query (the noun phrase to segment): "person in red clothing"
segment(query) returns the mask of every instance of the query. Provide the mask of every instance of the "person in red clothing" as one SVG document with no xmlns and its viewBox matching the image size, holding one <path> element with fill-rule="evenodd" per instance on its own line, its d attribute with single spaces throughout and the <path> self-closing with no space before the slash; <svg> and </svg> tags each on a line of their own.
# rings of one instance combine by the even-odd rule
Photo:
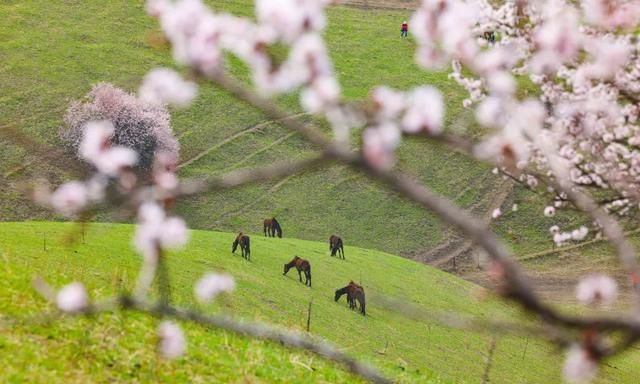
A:
<svg viewBox="0 0 640 384">
<path fill-rule="evenodd" d="M 407 21 L 403 21 L 402 25 L 401 26 L 401 37 L 407 37 L 408 35 L 408 25 Z"/>
</svg>

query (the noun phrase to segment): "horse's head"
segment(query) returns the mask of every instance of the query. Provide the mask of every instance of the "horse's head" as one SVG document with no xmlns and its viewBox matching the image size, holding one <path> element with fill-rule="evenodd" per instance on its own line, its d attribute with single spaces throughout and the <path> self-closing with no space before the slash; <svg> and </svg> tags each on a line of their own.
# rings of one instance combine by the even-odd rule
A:
<svg viewBox="0 0 640 384">
<path fill-rule="evenodd" d="M 277 232 L 277 236 L 280 238 L 282 238 L 283 234 L 282 229 L 279 227 L 278 226 Z"/>
<path fill-rule="evenodd" d="M 340 298 L 342 295 L 346 293 L 346 289 L 344 288 L 342 288 L 335 291 L 334 301 L 335 299 L 336 303 Z"/>
<path fill-rule="evenodd" d="M 284 268 L 283 275 L 286 275 L 291 268 L 291 265 L 289 264 L 284 264 Z"/>
<path fill-rule="evenodd" d="M 238 246 L 239 242 L 240 241 L 236 238 L 232 244 L 232 253 L 236 253 L 235 252 Z"/>
</svg>

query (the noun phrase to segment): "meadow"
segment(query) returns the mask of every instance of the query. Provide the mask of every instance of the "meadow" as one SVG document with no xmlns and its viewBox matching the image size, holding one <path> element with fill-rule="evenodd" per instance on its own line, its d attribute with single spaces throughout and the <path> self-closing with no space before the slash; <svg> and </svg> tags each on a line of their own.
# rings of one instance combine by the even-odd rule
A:
<svg viewBox="0 0 640 384">
<path fill-rule="evenodd" d="M 69 246 L 62 242 L 73 225 L 34 205 L 24 191 L 28 181 L 44 177 L 55 185 L 83 174 L 65 156 L 51 156 L 50 149 L 59 147 L 58 131 L 69 103 L 84 96 L 97 82 L 107 81 L 134 93 L 147 70 L 159 66 L 174 67 L 168 45 L 161 39 L 156 21 L 145 15 L 141 3 L 126 1 L 82 1 L 4 0 L 0 6 L 0 158 L 0 274 L 0 358 L 3 382 L 359 382 L 340 368 L 314 356 L 224 332 L 184 325 L 190 344 L 187 357 L 171 363 L 158 358 L 154 350 L 156 320 L 130 312 L 99 316 L 95 319 L 64 318 L 60 320 L 33 316 L 51 307 L 31 289 L 31 279 L 37 274 L 58 287 L 77 279 L 87 283 L 95 299 L 133 288 L 140 261 L 130 248 L 130 224 L 91 224 L 82 243 Z M 207 270 L 226 271 L 237 277 L 237 291 L 202 309 L 212 313 L 227 313 L 241 319 L 265 321 L 296 330 L 304 330 L 308 303 L 313 300 L 310 332 L 375 365 L 400 382 L 475 383 L 481 380 L 491 336 L 450 329 L 426 319 L 411 319 L 383 305 L 382 297 L 398 298 L 426 312 L 450 311 L 490 319 L 529 322 L 515 308 L 486 296 L 484 289 L 457 277 L 398 256 L 417 257 L 460 236 L 433 216 L 340 165 L 269 183 L 221 193 L 210 193 L 180 201 L 176 209 L 194 230 L 188 249 L 170 255 L 174 302 L 185 307 L 199 306 L 193 299 L 193 282 Z M 371 87 L 382 83 L 403 90 L 427 83 L 441 89 L 447 102 L 446 129 L 476 131 L 471 113 L 462 107 L 463 91 L 442 72 L 425 72 L 413 62 L 413 39 L 399 40 L 399 23 L 411 15 L 407 10 L 367 9 L 333 6 L 328 11 L 327 42 L 347 101 L 365 100 Z M 547 232 L 550 225 L 576 226 L 585 219 L 571 213 L 549 219 L 542 215 L 546 200 L 491 173 L 491 166 L 479 164 L 438 144 L 406 140 L 399 153 L 399 167 L 443 195 L 482 217 L 501 204 L 505 214 L 492 225 L 520 259 L 552 247 Z M 185 110 L 172 110 L 172 125 L 181 146 L 180 177 L 219 175 L 232 170 L 306 156 L 312 150 L 303 140 L 217 88 L 202 83 L 196 104 Z M 542 342 L 521 337 L 499 336 L 490 378 L 493 383 L 544 383 L 560 381 L 561 352 Z M 529 259 L 524 263 L 549 298 L 567 300 L 577 279 L 597 266 L 613 272 L 615 264 L 606 245 L 596 245 Z M 351 280 L 361 281 L 368 293 L 368 316 L 364 318 L 333 300 L 333 291 Z M 606 363 L 600 383 L 634 383 L 633 369 L 640 361 L 636 351 Z M 314 288 L 308 289 L 297 282 L 295 271 L 283 278 L 281 268 L 295 253 L 312 260 Z M 230 253 L 232 234 L 240 230 L 252 233 L 254 261 L 249 263 Z M 207 3 L 239 15 L 252 15 L 252 0 L 214 0 Z M 285 239 L 265 239 L 260 235 L 263 217 L 276 216 L 283 225 Z M 347 261 L 329 258 L 325 239 L 334 232 L 345 238 Z M 117 212 L 95 216 L 94 221 L 129 223 L 131 218 Z M 278 102 L 294 114 L 300 113 L 296 94 L 280 98 Z M 243 67 L 231 59 L 228 65 L 241 79 L 245 74 Z M 485 283 L 475 269 L 465 277 Z M 517 213 L 509 210 L 515 202 L 521 207 Z"/>
<path fill-rule="evenodd" d="M 59 146 L 57 131 L 63 124 L 64 111 L 72 100 L 82 98 L 96 82 L 107 81 L 134 93 L 146 71 L 157 66 L 173 66 L 168 46 L 158 39 L 158 27 L 153 19 L 145 15 L 141 5 L 131 2 L 52 3 L 43 1 L 9 1 L 0 5 L 0 15 L 5 21 L 0 28 L 0 51 L 3 61 L 0 77 L 2 126 L 18 130 L 35 142 L 20 146 L 10 141 L 0 141 L 0 187 L 2 220 L 51 219 L 55 217 L 33 205 L 21 191 L 25 181 L 39 177 L 48 178 L 54 185 L 74 175 L 67 159 L 55 158 L 41 161 L 44 151 L 38 145 Z M 178 208 L 193 228 L 234 231 L 241 228 L 257 232 L 261 223 L 253 217 L 277 216 L 282 223 L 287 236 L 320 241 L 333 232 L 341 234 L 349 243 L 407 255 L 436 245 L 446 240 L 451 231 L 436 218 L 419 210 L 344 167 L 334 167 L 259 186 L 253 186 L 223 194 L 212 193 L 182 201 Z M 309 153 L 310 148 L 304 141 L 222 91 L 204 84 L 196 103 L 188 109 L 172 111 L 172 124 L 181 145 L 181 177 L 194 177 L 222 173 L 238 168 L 266 164 L 283 159 L 297 159 Z M 365 10 L 333 6 L 328 12 L 329 22 L 326 37 L 347 100 L 365 99 L 371 87 L 384 83 L 402 90 L 426 83 L 441 88 L 447 100 L 447 121 L 462 126 L 472 118 L 461 106 L 463 92 L 443 73 L 426 73 L 413 62 L 414 42 L 398 38 L 397 24 L 410 15 L 409 11 Z M 479 166 L 463 156 L 437 145 L 430 145 L 426 152 L 422 143 L 408 141 L 401 152 L 401 164 L 408 172 L 424 181 L 435 190 L 480 213 L 490 210 L 487 192 L 495 189 L 501 181 L 491 174 L 489 167 Z M 252 1 L 211 1 L 215 7 L 243 15 L 252 15 Z M 282 98 L 281 103 L 293 113 L 299 112 L 296 95 Z M 112 215 L 97 220 L 124 221 L 129 219 Z M 234 70 L 242 76 L 243 70 L 235 61 L 231 61 Z"/>
<path fill-rule="evenodd" d="M 483 289 L 449 274 L 390 254 L 349 246 L 345 248 L 346 260 L 329 257 L 328 244 L 287 238 L 281 239 L 252 235 L 252 261 L 248 262 L 230 250 L 233 234 L 193 230 L 187 249 L 169 255 L 173 302 L 178 306 L 199 308 L 208 313 L 225 313 L 241 319 L 265 321 L 296 330 L 305 330 L 308 304 L 312 299 L 311 333 L 339 345 L 345 351 L 373 364 L 401 382 L 450 383 L 479 382 L 484 370 L 486 354 L 493 336 L 452 329 L 428 319 L 409 318 L 388 305 L 382 298 L 398 299 L 425 313 L 455 312 L 480 319 L 530 322 L 514 308 L 486 295 Z M 93 224 L 87 227 L 83 240 L 74 245 L 65 245 L 64 240 L 75 227 L 72 223 L 0 223 L 0 243 L 3 281 L 0 285 L 3 325 L 0 330 L 0 361 L 5 368 L 0 375 L 2 382 L 152 382 L 353 382 L 357 380 L 337 367 L 307 353 L 288 351 L 272 343 L 250 340 L 224 332 L 184 324 L 190 347 L 185 357 L 171 363 L 156 358 L 154 347 L 154 320 L 134 313 L 107 314 L 91 319 L 40 317 L 38 313 L 50 313 L 50 305 L 30 287 L 32 278 L 38 276 L 58 287 L 75 280 L 85 282 L 95 300 L 133 288 L 141 259 L 131 250 L 130 239 L 133 229 L 131 225 Z M 559 382 L 561 353 L 538 339 L 503 335 L 499 336 L 490 377 L 494 383 L 526 383 Z M 205 306 L 198 304 L 193 295 L 193 283 L 207 271 L 228 272 L 237 279 L 237 291 Z M 352 279 L 363 284 L 367 295 L 367 317 L 349 310 L 344 299 L 334 303 L 333 292 Z M 295 270 L 283 277 L 281 266 L 295 255 L 300 255 L 311 261 L 313 288 L 299 284 Z M 636 361 L 617 359 L 601 383 L 632 383 L 627 367 Z"/>
</svg>

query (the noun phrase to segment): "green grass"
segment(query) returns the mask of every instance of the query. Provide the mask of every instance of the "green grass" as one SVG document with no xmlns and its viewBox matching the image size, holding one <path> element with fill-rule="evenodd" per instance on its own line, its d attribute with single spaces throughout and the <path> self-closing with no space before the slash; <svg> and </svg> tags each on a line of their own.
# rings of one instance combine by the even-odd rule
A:
<svg viewBox="0 0 640 384">
<path fill-rule="evenodd" d="M 232 234 L 194 230 L 188 249 L 169 255 L 173 302 L 178 305 L 199 308 L 209 313 L 227 313 L 238 318 L 272 322 L 291 329 L 304 330 L 307 305 L 313 298 L 311 332 L 333 342 L 349 353 L 374 364 L 402 382 L 454 383 L 474 383 L 480 380 L 490 336 L 455 330 L 429 322 L 409 319 L 381 305 L 380 297 L 400 298 L 425 311 L 453 311 L 480 318 L 528 321 L 509 306 L 491 299 L 478 299 L 480 288 L 446 273 L 387 253 L 346 246 L 346 262 L 329 257 L 326 244 L 294 239 L 268 239 L 258 235 L 252 235 L 252 263 L 230 253 Z M 190 343 L 188 355 L 175 363 L 158 360 L 153 349 L 155 320 L 131 313 L 104 315 L 95 320 L 71 318 L 34 324 L 34 315 L 51 307 L 30 288 L 31 279 L 38 275 L 58 287 L 73 281 L 84 281 L 95 299 L 133 288 L 140 259 L 130 248 L 133 227 L 128 225 L 94 224 L 87 229 L 85 243 L 67 247 L 60 242 L 75 228 L 72 223 L 0 223 L 0 255 L 2 259 L 0 290 L 0 312 L 4 321 L 0 327 L 0 352 L 0 362 L 4 368 L 0 373 L 1 382 L 104 382 L 108 381 L 175 382 L 353 382 L 353 377 L 320 358 L 299 352 L 292 352 L 270 343 L 244 339 L 224 332 L 186 325 L 185 330 Z M 548 345 L 537 340 L 503 336 L 499 338 L 491 378 L 493 383 L 529 383 L 558 382 L 561 356 Z M 206 271 L 225 271 L 234 275 L 238 284 L 236 292 L 220 299 L 213 305 L 199 306 L 193 298 L 193 283 Z M 351 280 L 361 281 L 366 290 L 368 302 L 366 318 L 349 310 L 344 301 L 333 302 L 333 291 Z M 313 288 L 306 288 L 293 273 L 282 277 L 282 265 L 296 254 L 306 257 L 312 264 Z M 631 383 L 629 365 L 639 361 L 636 357 L 619 359 L 611 363 L 620 369 L 607 369 L 602 383 Z M 13 317 L 32 319 L 18 325 L 8 325 Z M 47 237 L 47 251 L 43 250 L 43 235 Z"/>
<path fill-rule="evenodd" d="M 257 239 L 257 261 L 250 266 L 228 255 L 228 235 L 196 231 L 193 248 L 178 256 L 176 300 L 188 306 L 192 281 L 206 268 L 229 269 L 241 280 L 239 293 L 214 310 L 224 309 L 242 317 L 274 321 L 299 329 L 310 291 L 289 290 L 291 281 L 271 278 L 270 272 L 296 251 L 322 260 L 323 246 L 289 239 L 325 240 L 331 233 L 339 233 L 346 243 L 408 256 L 448 241 L 454 232 L 437 219 L 344 167 L 337 166 L 284 180 L 224 193 L 212 193 L 181 201 L 177 208 L 192 228 L 260 232 L 263 218 L 275 214 L 284 227 L 286 249 L 273 248 Z M 144 15 L 141 3 L 126 1 L 81 1 L 7 0 L 0 5 L 0 128 L 15 128 L 38 143 L 58 146 L 57 134 L 66 107 L 100 81 L 109 81 L 133 93 L 146 72 L 156 66 L 173 66 L 168 47 L 154 43 L 159 29 L 154 20 Z M 54 327 L 24 327 L 2 333 L 0 355 L 20 343 L 20 364 L 11 364 L 5 375 L 22 375 L 24 380 L 81 380 L 100 367 L 115 376 L 92 377 L 91 381 L 127 380 L 130 376 L 142 381 L 169 381 L 174 377 L 239 381 L 306 380 L 310 374 L 303 365 L 313 364 L 315 381 L 348 381 L 353 378 L 316 358 L 222 333 L 189 328 L 191 338 L 202 339 L 202 348 L 193 348 L 187 364 L 161 362 L 156 370 L 151 347 L 153 322 L 132 314 L 102 320 L 97 324 L 68 319 Z M 350 100 L 363 100 L 372 86 L 383 83 L 403 90 L 426 83 L 437 87 L 445 94 L 448 127 L 467 126 L 473 117 L 460 106 L 465 93 L 442 73 L 427 73 L 413 64 L 414 42 L 398 39 L 398 21 L 408 18 L 408 12 L 330 7 L 326 37 L 345 96 Z M 334 320 L 345 316 L 344 309 L 327 300 L 327 314 L 313 330 L 408 381 L 433 374 L 448 380 L 478 382 L 489 338 L 469 335 L 403 319 L 374 308 L 366 328 L 357 329 L 362 319 L 350 313 L 346 330 L 334 330 Z M 61 284 L 76 278 L 86 280 L 96 289 L 107 281 L 110 288 L 95 294 L 111 293 L 119 283 L 130 286 L 138 260 L 128 251 L 128 227 L 93 226 L 97 241 L 77 248 L 78 253 L 57 247 L 46 253 L 38 251 L 40 231 L 47 230 L 55 238 L 65 227 L 52 224 L 2 225 L 0 251 L 7 261 L 2 289 L 11 294 L 1 295 L 3 314 L 42 309 L 42 302 L 29 292 L 29 278 L 35 272 Z M 299 136 L 286 137 L 287 131 L 219 89 L 203 84 L 198 101 L 189 109 L 172 111 L 172 125 L 180 141 L 182 160 L 189 160 L 235 134 L 263 122 L 264 128 L 239 137 L 180 170 L 181 177 L 198 177 L 305 156 L 312 150 Z M 349 261 L 341 265 L 328 258 L 326 273 L 315 274 L 319 284 L 311 291 L 319 304 L 340 281 L 362 276 L 369 292 L 390 295 L 398 294 L 397 282 L 412 282 L 410 300 L 431 309 L 460 310 L 476 314 L 513 313 L 509 308 L 491 303 L 475 303 L 468 295 L 475 288 L 452 277 L 381 253 L 348 248 Z M 401 167 L 437 192 L 480 215 L 494 208 L 489 201 L 499 181 L 488 168 L 440 146 L 407 140 L 399 153 Z M 36 147 L 0 139 L 0 220 L 61 219 L 33 205 L 23 191 L 24 183 L 41 176 L 56 185 L 75 176 L 63 157 L 44 161 Z M 502 206 L 505 213 L 514 201 L 521 207 L 517 214 L 507 213 L 493 225 L 518 256 L 550 247 L 547 227 L 559 223 L 571 228 L 585 219 L 569 213 L 552 219 L 543 217 L 544 199 L 517 187 Z M 557 382 L 558 359 L 544 345 L 530 346 L 534 358 L 518 362 L 523 340 L 499 341 L 496 382 Z M 526 263 L 533 273 L 561 273 L 570 269 L 586 272 L 606 260 L 611 251 L 603 246 L 574 252 L 567 258 L 554 255 Z M 252 0 L 209 1 L 218 8 L 244 15 L 252 15 Z M 281 98 L 280 103 L 294 112 L 299 111 L 295 94 Z M 614 379 L 628 371 L 628 359 L 619 361 L 619 371 L 612 369 Z M 260 299 L 273 284 L 283 297 Z M 384 337 L 392 341 L 385 357 L 374 352 L 383 348 Z M 101 221 L 126 221 L 116 214 L 96 217 Z M 113 318 L 128 328 L 126 333 L 110 326 Z M 346 331 L 368 332 L 361 342 Z M 242 66 L 231 60 L 231 70 L 242 75 Z M 126 358 L 102 351 L 117 347 Z M 112 243 L 119 245 L 116 254 L 106 254 Z M 69 363 L 82 356 L 79 369 Z"/>
<path fill-rule="evenodd" d="M 2 124 L 17 128 L 38 142 L 58 145 L 57 132 L 69 101 L 82 97 L 96 82 L 107 81 L 134 92 L 145 73 L 154 66 L 173 66 L 168 47 L 151 43 L 158 30 L 157 22 L 145 15 L 140 3 L 122 1 L 51 2 L 35 0 L 4 2 L 0 7 L 3 23 L 0 27 L 0 53 L 3 63 L 0 70 L 0 113 Z M 258 231 L 263 217 L 277 215 L 287 236 L 322 241 L 332 233 L 340 233 L 347 243 L 406 254 L 434 246 L 448 239 L 447 229 L 439 220 L 343 167 L 337 167 L 290 178 L 274 191 L 269 191 L 277 182 L 222 194 L 214 193 L 181 201 L 178 208 L 192 227 L 205 229 Z M 442 73 L 429 73 L 417 67 L 413 60 L 415 46 L 411 39 L 399 40 L 396 23 L 409 15 L 404 11 L 363 10 L 334 6 L 328 10 L 329 22 L 326 38 L 347 100 L 365 99 L 371 87 L 383 83 L 402 89 L 428 83 L 442 90 L 447 100 L 447 121 L 451 123 L 470 117 L 460 106 L 465 93 Z M 265 121 L 265 117 L 217 89 L 204 84 L 196 102 L 190 109 L 172 111 L 173 127 L 180 141 L 182 160 L 188 160 L 238 132 Z M 464 157 L 439 146 L 407 142 L 400 154 L 402 166 L 438 192 L 455 199 L 464 206 L 476 205 L 477 213 L 489 209 L 483 199 L 483 192 L 492 190 L 496 181 L 485 166 L 478 166 Z M 236 168 L 268 164 L 278 160 L 300 158 L 310 153 L 311 149 L 298 135 L 282 139 L 289 133 L 277 124 L 267 124 L 263 129 L 237 138 L 180 170 L 181 176 L 192 177 L 223 173 Z M 38 153 L 3 140 L 0 144 L 0 175 L 7 183 L 0 183 L 0 220 L 55 219 L 51 214 L 34 207 L 20 191 L 22 182 L 42 176 L 57 184 L 71 177 L 64 159 L 43 162 Z M 252 15 L 253 1 L 211 1 L 216 8 L 244 15 Z M 282 105 L 299 112 L 296 95 L 281 99 Z M 119 221 L 117 216 L 100 216 L 100 220 Z M 232 60 L 232 69 L 241 74 L 240 66 Z"/>
</svg>

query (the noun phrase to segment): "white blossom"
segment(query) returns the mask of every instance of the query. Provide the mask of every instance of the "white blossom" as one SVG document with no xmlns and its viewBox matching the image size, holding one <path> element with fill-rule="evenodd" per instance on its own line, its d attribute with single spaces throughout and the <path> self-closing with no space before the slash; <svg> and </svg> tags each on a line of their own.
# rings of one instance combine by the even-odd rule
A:
<svg viewBox="0 0 640 384">
<path fill-rule="evenodd" d="M 436 135 L 441 133 L 443 122 L 445 109 L 441 93 L 435 88 L 427 86 L 415 88 L 409 95 L 408 108 L 402 119 L 402 126 L 403 130 L 409 133 L 416 133 L 422 131 Z"/>
<path fill-rule="evenodd" d="M 195 284 L 195 294 L 199 301 L 206 302 L 210 301 L 222 292 L 230 292 L 234 290 L 235 286 L 235 281 L 232 276 L 225 274 L 207 273 Z"/>
<path fill-rule="evenodd" d="M 502 214 L 502 212 L 500 208 L 497 208 L 493 210 L 491 216 L 494 220 L 495 219 L 499 218 Z"/>
<path fill-rule="evenodd" d="M 567 350 L 563 369 L 563 376 L 568 383 L 575 384 L 584 384 L 590 382 L 595 376 L 598 370 L 598 363 L 590 356 L 589 352 L 579 345 L 573 345 Z"/>
<path fill-rule="evenodd" d="M 89 191 L 84 183 L 77 181 L 70 181 L 60 186 L 51 196 L 51 204 L 56 212 L 69 217 L 79 213 L 87 204 L 89 200 Z"/>
<path fill-rule="evenodd" d="M 97 168 L 99 172 L 112 177 L 117 176 L 122 169 L 134 166 L 137 162 L 138 158 L 137 153 L 131 149 L 121 146 L 111 146 L 110 139 L 114 131 L 113 124 L 109 121 L 93 121 L 86 124 L 83 139 L 80 144 L 79 151 L 81 157 L 90 162 Z"/>
<path fill-rule="evenodd" d="M 89 305 L 89 296 L 83 284 L 78 282 L 74 282 L 62 288 L 56 295 L 56 305 L 61 311 L 69 313 L 76 313 L 85 310 Z"/>
<path fill-rule="evenodd" d="M 197 85 L 193 82 L 184 80 L 178 73 L 173 70 L 165 68 L 158 68 L 149 72 L 145 77 L 142 84 L 139 89 L 139 98 L 143 101 L 152 104 L 157 104 L 161 105 L 166 104 L 174 105 L 180 107 L 188 106 L 194 100 L 197 95 Z"/>
<path fill-rule="evenodd" d="M 555 208 L 552 206 L 546 206 L 544 210 L 544 215 L 547 217 L 553 217 L 555 214 Z"/>
<path fill-rule="evenodd" d="M 153 202 L 145 202 L 138 208 L 138 216 L 139 224 L 136 229 L 133 242 L 135 248 L 147 261 L 154 261 L 157 257 L 159 248 L 166 249 L 177 249 L 182 247 L 188 242 L 188 233 L 186 225 L 183 219 L 176 217 L 167 217 L 163 209 L 157 204 Z"/>
<path fill-rule="evenodd" d="M 158 345 L 159 351 L 164 358 L 171 359 L 175 359 L 181 357 L 186 351 L 187 346 L 185 337 L 181 328 L 173 322 L 169 321 L 163 321 L 159 324 L 158 331 L 159 343 Z"/>
<path fill-rule="evenodd" d="M 611 304 L 617 297 L 618 291 L 616 282 L 611 277 L 604 275 L 590 275 L 580 280 L 580 281 L 576 287 L 576 296 L 579 301 L 584 304 Z"/>
</svg>

